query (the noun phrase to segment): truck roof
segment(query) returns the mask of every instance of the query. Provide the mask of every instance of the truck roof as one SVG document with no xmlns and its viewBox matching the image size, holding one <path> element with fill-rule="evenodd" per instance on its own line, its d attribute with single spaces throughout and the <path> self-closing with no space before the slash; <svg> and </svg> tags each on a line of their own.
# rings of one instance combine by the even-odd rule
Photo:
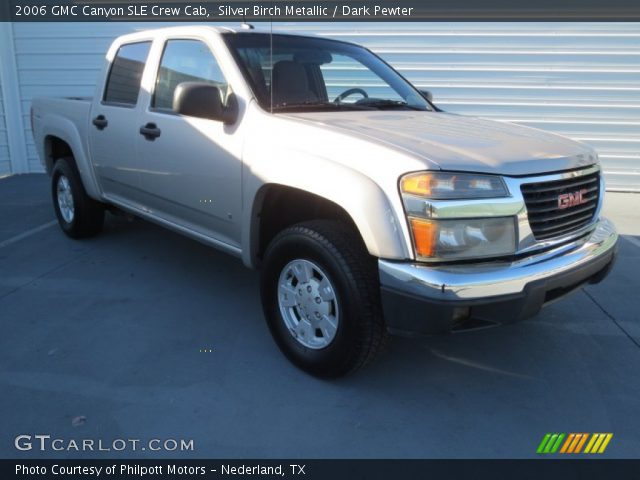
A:
<svg viewBox="0 0 640 480">
<path fill-rule="evenodd" d="M 198 25 L 187 25 L 183 26 L 165 27 L 153 29 L 147 29 L 124 35 L 117 37 L 116 43 L 125 43 L 153 38 L 157 36 L 164 36 L 183 35 L 196 32 L 205 33 L 209 33 L 213 32 L 218 34 L 229 33 L 240 33 L 244 34 L 259 33 L 272 33 L 282 35 L 302 36 L 315 38 L 315 35 L 276 31 L 271 32 L 270 30 L 260 29 L 250 29 L 244 28 L 240 25 L 236 28 L 224 26 Z"/>
</svg>

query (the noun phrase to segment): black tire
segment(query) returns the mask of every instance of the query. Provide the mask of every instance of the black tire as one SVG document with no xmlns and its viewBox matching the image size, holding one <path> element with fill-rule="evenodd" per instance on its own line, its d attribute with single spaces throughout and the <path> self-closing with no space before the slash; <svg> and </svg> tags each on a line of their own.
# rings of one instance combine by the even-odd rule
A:
<svg viewBox="0 0 640 480">
<path fill-rule="evenodd" d="M 90 237 L 96 235 L 102 230 L 105 212 L 104 206 L 87 195 L 72 158 L 61 158 L 56 161 L 52 173 L 52 196 L 54 208 L 59 225 L 66 235 L 74 239 Z M 66 220 L 61 210 L 59 201 L 58 184 L 62 176 L 66 179 L 70 188 L 73 205 L 73 216 Z"/>
<path fill-rule="evenodd" d="M 261 275 L 261 293 L 263 308 L 269 328 L 277 344 L 288 359 L 302 370 L 319 377 L 332 378 L 342 376 L 357 370 L 373 360 L 384 344 L 387 338 L 380 301 L 380 292 L 376 260 L 368 254 L 359 235 L 347 226 L 333 221 L 319 220 L 297 224 L 284 230 L 274 238 L 267 249 Z M 334 288 L 337 304 L 341 313 L 335 335 L 328 345 L 320 349 L 309 348 L 298 341 L 287 326 L 279 306 L 278 287 L 281 272 L 292 261 L 298 259 L 311 261 L 326 273 Z"/>
</svg>

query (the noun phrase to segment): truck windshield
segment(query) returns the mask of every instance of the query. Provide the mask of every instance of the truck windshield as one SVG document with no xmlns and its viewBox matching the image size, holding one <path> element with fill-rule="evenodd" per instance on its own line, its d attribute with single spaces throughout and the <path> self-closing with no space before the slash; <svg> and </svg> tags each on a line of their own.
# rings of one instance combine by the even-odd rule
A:
<svg viewBox="0 0 640 480">
<path fill-rule="evenodd" d="M 287 35 L 275 35 L 256 33 L 230 33 L 224 35 L 225 40 L 262 107 L 268 111 L 351 110 L 432 110 L 430 105 L 415 88 L 378 57 L 365 48 L 352 44 L 327 39 Z"/>
</svg>

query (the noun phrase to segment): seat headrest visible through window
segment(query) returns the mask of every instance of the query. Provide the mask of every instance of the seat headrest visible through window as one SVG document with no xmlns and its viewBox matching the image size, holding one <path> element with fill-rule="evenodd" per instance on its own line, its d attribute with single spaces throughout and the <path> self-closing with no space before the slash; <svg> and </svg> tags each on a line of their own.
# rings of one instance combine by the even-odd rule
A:
<svg viewBox="0 0 640 480">
<path fill-rule="evenodd" d="M 310 84 L 307 71 L 303 65 L 294 61 L 284 60 L 274 64 L 273 69 L 272 84 L 274 105 L 318 101 L 317 95 L 310 89 Z"/>
</svg>

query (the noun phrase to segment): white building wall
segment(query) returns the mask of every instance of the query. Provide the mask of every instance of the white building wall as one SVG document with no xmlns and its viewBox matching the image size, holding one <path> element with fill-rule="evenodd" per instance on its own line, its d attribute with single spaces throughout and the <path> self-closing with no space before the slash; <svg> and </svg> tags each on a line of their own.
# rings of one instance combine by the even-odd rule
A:
<svg viewBox="0 0 640 480">
<path fill-rule="evenodd" d="M 432 90 L 437 104 L 448 111 L 517 122 L 567 135 L 595 146 L 603 163 L 609 188 L 640 191 L 640 24 L 636 23 L 384 23 L 336 23 L 291 23 L 274 25 L 278 30 L 316 33 L 363 44 L 378 53 L 418 86 Z M 36 95 L 69 96 L 92 95 L 97 73 L 108 46 L 116 35 L 140 29 L 157 27 L 162 25 L 143 23 L 17 23 L 12 25 L 22 118 L 10 120 L 23 124 L 29 171 L 42 171 L 33 144 L 28 118 L 31 99 Z M 0 163 L 2 158 L 2 132 L 0 128 Z"/>
<path fill-rule="evenodd" d="M 11 172 L 9 150 L 7 136 L 6 122 L 4 112 L 4 106 L 2 96 L 2 80 L 0 77 L 0 177 L 7 175 Z"/>
<path fill-rule="evenodd" d="M 12 27 L 10 23 L 0 22 L 0 177 L 11 173 L 25 171 L 24 164 L 13 164 L 15 158 L 19 163 L 24 160 L 26 156 L 24 149 L 23 128 L 19 121 L 20 109 L 17 88 L 17 82 Z"/>
</svg>

